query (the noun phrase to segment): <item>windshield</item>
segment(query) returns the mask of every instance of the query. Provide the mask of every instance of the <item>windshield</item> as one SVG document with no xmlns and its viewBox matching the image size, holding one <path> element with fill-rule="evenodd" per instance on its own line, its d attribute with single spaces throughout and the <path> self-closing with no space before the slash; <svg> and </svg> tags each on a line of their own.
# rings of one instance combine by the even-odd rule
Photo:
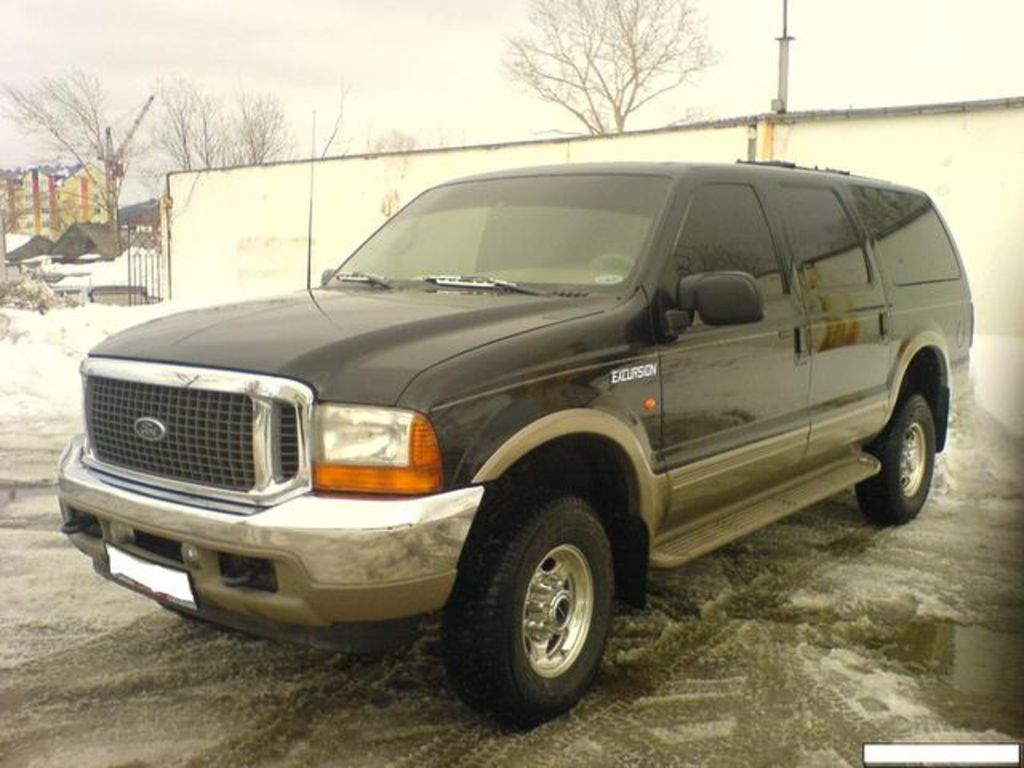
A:
<svg viewBox="0 0 1024 768">
<path fill-rule="evenodd" d="M 382 227 L 343 264 L 344 272 L 376 275 L 391 279 L 419 280 L 430 276 L 470 276 L 522 283 L 581 286 L 587 289 L 616 286 L 628 279 L 667 200 L 671 180 L 662 177 L 619 175 L 570 175 L 483 180 L 440 187 L 424 193 Z"/>
</svg>

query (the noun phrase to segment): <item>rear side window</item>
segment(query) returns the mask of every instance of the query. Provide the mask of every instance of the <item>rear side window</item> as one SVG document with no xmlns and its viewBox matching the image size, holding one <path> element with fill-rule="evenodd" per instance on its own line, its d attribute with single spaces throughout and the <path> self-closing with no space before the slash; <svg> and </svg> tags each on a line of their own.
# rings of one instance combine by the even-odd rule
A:
<svg viewBox="0 0 1024 768">
<path fill-rule="evenodd" d="M 870 280 L 866 257 L 856 230 L 835 192 L 825 188 L 786 186 L 782 190 L 786 214 L 786 225 L 793 254 L 811 289 L 828 289 L 838 287 L 851 287 L 868 284 Z"/>
<path fill-rule="evenodd" d="M 901 286 L 960 279 L 960 268 L 950 240 L 933 206 L 926 196 L 902 191 L 859 186 L 853 186 L 852 191 L 857 209 L 875 243 L 880 264 L 894 284 Z"/>
<path fill-rule="evenodd" d="M 785 289 L 774 245 L 762 207 L 752 187 L 739 184 L 713 184 L 698 188 L 689 206 L 684 224 L 675 248 L 675 261 L 679 276 L 718 271 L 743 271 L 754 276 L 766 297 L 783 295 Z"/>
</svg>

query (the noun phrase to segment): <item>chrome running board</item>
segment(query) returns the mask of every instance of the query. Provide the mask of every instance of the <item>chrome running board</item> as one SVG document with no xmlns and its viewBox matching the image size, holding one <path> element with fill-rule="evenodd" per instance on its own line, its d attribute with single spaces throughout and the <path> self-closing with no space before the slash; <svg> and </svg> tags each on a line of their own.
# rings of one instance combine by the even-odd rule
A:
<svg viewBox="0 0 1024 768">
<path fill-rule="evenodd" d="M 839 461 L 820 467 L 809 473 L 787 481 L 755 497 L 713 512 L 699 520 L 685 524 L 656 539 L 651 551 L 650 566 L 656 568 L 673 568 L 685 563 L 822 500 L 826 499 L 878 473 L 881 468 L 879 461 L 872 456 L 858 452 Z"/>
</svg>

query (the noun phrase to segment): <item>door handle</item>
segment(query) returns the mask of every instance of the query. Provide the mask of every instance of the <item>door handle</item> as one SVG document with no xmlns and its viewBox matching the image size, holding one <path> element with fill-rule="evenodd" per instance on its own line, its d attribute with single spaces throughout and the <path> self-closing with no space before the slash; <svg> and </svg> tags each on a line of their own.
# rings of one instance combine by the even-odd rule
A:
<svg viewBox="0 0 1024 768">
<path fill-rule="evenodd" d="M 890 319 L 887 312 L 884 311 L 879 313 L 878 317 L 879 321 L 879 325 L 880 343 L 886 343 L 889 341 L 890 331 Z"/>
<path fill-rule="evenodd" d="M 797 365 L 802 365 L 808 362 L 809 358 L 808 329 L 803 326 L 798 326 L 793 329 L 792 333 L 794 341 L 794 350 L 795 360 Z M 791 332 L 786 331 L 787 335 Z"/>
</svg>

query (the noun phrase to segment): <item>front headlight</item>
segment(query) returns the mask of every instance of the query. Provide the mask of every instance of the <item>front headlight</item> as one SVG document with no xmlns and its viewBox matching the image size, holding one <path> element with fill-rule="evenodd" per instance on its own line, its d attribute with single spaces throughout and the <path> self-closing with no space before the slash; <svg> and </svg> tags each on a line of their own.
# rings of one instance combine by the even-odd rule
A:
<svg viewBox="0 0 1024 768">
<path fill-rule="evenodd" d="M 425 494 L 441 490 L 443 483 L 440 452 L 433 428 L 423 414 L 399 409 L 324 404 L 317 407 L 315 418 L 313 478 L 314 488 L 320 491 L 397 494 Z"/>
</svg>

